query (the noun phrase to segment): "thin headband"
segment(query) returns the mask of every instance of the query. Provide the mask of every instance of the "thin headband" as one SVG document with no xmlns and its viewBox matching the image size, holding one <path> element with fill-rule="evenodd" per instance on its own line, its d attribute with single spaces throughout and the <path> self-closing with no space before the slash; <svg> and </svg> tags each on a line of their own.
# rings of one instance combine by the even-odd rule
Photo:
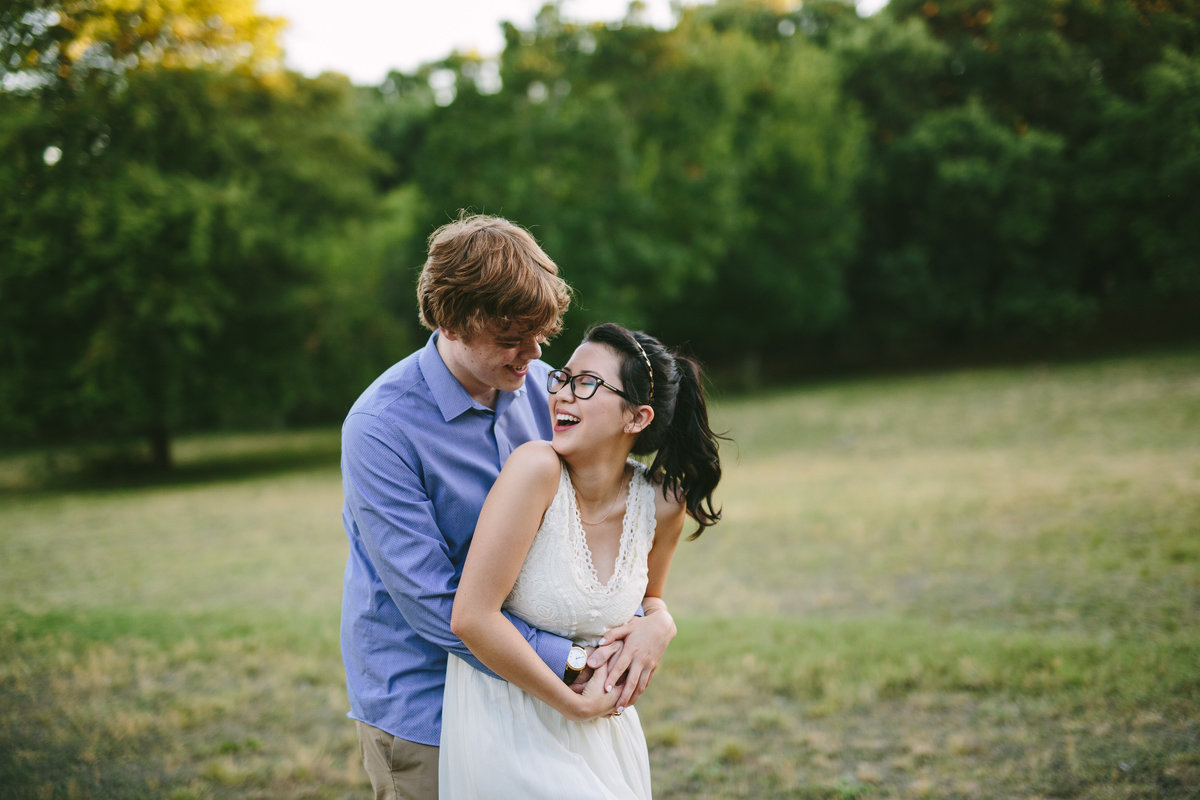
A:
<svg viewBox="0 0 1200 800">
<path fill-rule="evenodd" d="M 633 334 L 631 332 L 630 337 L 637 348 L 648 369 L 650 383 L 649 398 L 649 402 L 653 402 L 654 390 L 653 369 L 646 352 Z"/>
</svg>

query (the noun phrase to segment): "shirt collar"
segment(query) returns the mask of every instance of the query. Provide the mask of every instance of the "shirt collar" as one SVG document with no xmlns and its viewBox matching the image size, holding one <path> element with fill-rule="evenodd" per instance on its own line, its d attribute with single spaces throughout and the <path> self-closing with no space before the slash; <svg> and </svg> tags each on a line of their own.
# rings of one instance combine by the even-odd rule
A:
<svg viewBox="0 0 1200 800">
<path fill-rule="evenodd" d="M 523 395 L 526 391 L 525 383 L 514 392 L 500 391 L 497 398 L 496 408 L 493 410 L 475 401 L 449 370 L 437 349 L 438 332 L 434 331 L 419 356 L 419 364 L 422 374 L 445 421 L 449 422 L 471 409 L 476 409 L 500 415 L 514 399 Z"/>
</svg>

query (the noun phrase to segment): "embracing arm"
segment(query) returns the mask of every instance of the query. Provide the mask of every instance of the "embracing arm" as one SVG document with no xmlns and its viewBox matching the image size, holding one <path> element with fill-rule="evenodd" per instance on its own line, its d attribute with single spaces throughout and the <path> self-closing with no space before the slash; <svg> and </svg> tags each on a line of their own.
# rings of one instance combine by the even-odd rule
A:
<svg viewBox="0 0 1200 800">
<path fill-rule="evenodd" d="M 584 720 L 612 711 L 613 695 L 604 693 L 606 669 L 600 668 L 582 695 L 573 691 L 536 653 L 501 609 L 517 578 L 545 512 L 553 500 L 561 470 L 557 454 L 545 442 L 531 442 L 512 452 L 483 506 L 453 606 L 451 629 L 489 669 L 505 680 L 547 703 L 570 719 Z"/>
<path fill-rule="evenodd" d="M 480 668 L 484 667 L 450 629 L 450 618 L 458 572 L 449 555 L 449 547 L 440 530 L 435 510 L 420 478 L 401 447 L 376 419 L 368 415 L 351 415 L 344 429 L 343 481 L 348 510 L 357 526 L 358 540 L 351 545 L 361 548 L 407 624 L 424 639 Z M 571 641 L 533 628 L 518 620 L 513 621 L 517 631 L 546 663 L 564 665 Z"/>
</svg>

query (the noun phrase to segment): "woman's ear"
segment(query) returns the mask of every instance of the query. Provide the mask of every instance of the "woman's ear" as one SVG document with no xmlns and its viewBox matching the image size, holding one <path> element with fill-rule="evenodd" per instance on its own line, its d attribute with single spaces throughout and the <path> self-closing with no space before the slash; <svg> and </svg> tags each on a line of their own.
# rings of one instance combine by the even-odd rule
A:
<svg viewBox="0 0 1200 800">
<path fill-rule="evenodd" d="M 624 430 L 626 433 L 635 434 L 639 433 L 647 428 L 653 420 L 654 416 L 654 411 L 652 407 L 648 405 L 642 405 L 631 411 L 631 418 L 625 425 Z"/>
</svg>

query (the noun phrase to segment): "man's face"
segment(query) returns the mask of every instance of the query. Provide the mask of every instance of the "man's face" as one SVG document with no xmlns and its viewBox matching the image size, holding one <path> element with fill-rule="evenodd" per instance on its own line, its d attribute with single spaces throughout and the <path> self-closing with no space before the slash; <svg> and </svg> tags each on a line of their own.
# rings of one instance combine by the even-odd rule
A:
<svg viewBox="0 0 1200 800">
<path fill-rule="evenodd" d="M 494 324 L 486 327 L 479 333 L 469 339 L 463 339 L 449 333 L 452 345 L 447 363 L 451 371 L 468 392 L 478 398 L 493 390 L 514 391 L 523 385 L 530 362 L 541 356 L 541 344 L 545 339 L 538 332 Z"/>
</svg>

